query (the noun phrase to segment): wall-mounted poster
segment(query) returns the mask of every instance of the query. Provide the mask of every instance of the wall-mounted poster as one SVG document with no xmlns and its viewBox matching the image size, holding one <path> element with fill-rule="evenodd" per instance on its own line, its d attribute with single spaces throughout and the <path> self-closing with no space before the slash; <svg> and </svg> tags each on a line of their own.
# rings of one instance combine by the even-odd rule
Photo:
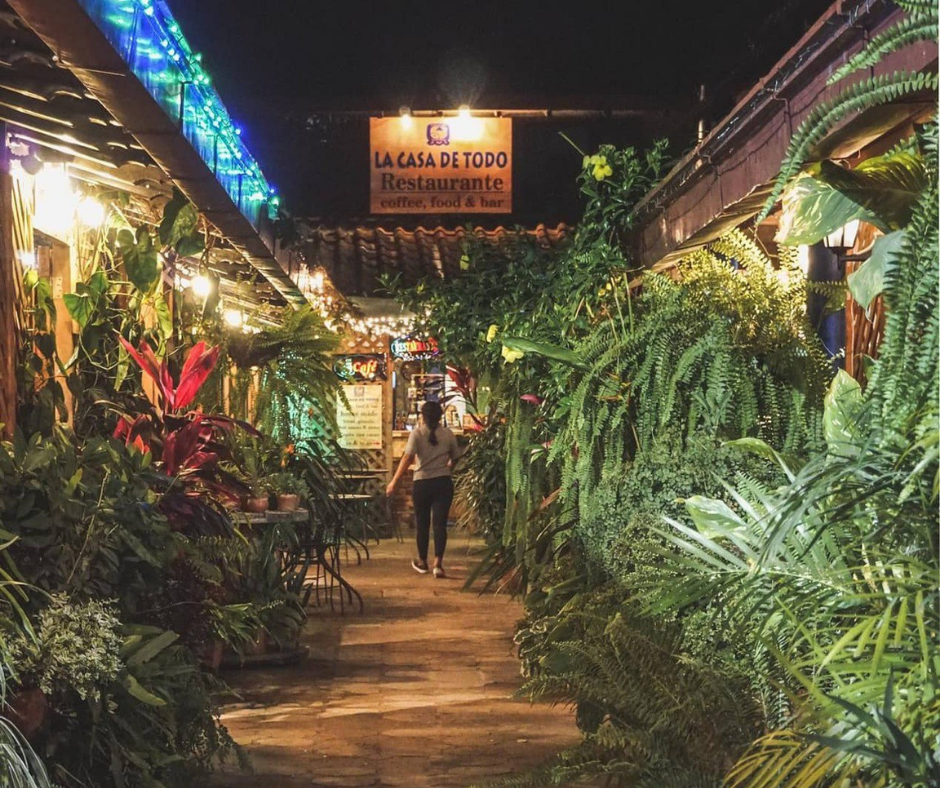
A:
<svg viewBox="0 0 940 788">
<path fill-rule="evenodd" d="M 453 117 L 371 118 L 370 131 L 371 213 L 381 214 L 512 213 L 512 119 L 506 118 Z"/>
<path fill-rule="evenodd" d="M 348 402 L 348 407 L 337 394 L 337 421 L 340 435 L 339 443 L 343 448 L 356 450 L 369 449 L 381 449 L 383 445 L 383 386 L 379 384 L 345 385 L 342 388 Z"/>
</svg>

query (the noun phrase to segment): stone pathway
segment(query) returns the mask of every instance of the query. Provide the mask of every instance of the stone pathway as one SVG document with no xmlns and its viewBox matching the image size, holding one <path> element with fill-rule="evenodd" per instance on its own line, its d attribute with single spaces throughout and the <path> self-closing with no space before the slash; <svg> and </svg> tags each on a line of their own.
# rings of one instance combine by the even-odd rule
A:
<svg viewBox="0 0 940 788">
<path fill-rule="evenodd" d="M 238 774 L 230 766 L 211 780 L 214 788 L 424 787 L 459 788 L 533 767 L 580 738 L 569 710 L 512 699 L 521 681 L 512 641 L 515 622 L 523 615 L 521 605 L 507 597 L 462 592 L 462 583 L 473 563 L 468 537 L 454 533 L 448 546 L 447 581 L 417 574 L 409 567 L 413 544 L 383 540 L 367 562 L 346 567 L 343 573 L 365 597 L 365 613 L 311 607 L 305 638 L 311 656 L 295 667 L 226 671 L 223 676 L 242 699 L 225 707 L 222 720 L 253 761 L 254 774 Z"/>
</svg>

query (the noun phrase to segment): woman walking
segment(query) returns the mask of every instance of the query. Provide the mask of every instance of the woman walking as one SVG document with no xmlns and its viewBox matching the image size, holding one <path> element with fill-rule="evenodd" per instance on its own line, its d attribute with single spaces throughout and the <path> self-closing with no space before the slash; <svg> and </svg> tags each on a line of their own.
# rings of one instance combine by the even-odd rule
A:
<svg viewBox="0 0 940 788">
<path fill-rule="evenodd" d="M 414 473 L 413 502 L 415 515 L 417 550 L 418 556 L 412 562 L 413 569 L 424 575 L 430 570 L 427 563 L 430 533 L 433 526 L 435 556 L 432 571 L 435 578 L 444 578 L 443 558 L 447 539 L 447 520 L 454 492 L 451 470 L 459 455 L 456 438 L 451 430 L 441 425 L 442 409 L 438 402 L 428 401 L 421 408 L 422 422 L 411 433 L 404 453 L 395 474 L 385 490 L 388 497 L 392 496 L 399 481 L 414 459 L 418 459 Z"/>
</svg>

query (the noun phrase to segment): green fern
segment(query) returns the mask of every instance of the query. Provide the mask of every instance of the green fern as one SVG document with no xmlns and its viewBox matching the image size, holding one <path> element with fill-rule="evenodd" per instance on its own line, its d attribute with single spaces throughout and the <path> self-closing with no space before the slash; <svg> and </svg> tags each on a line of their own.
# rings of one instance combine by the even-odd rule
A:
<svg viewBox="0 0 940 788">
<path fill-rule="evenodd" d="M 829 78 L 829 84 L 833 84 L 855 72 L 878 64 L 885 56 L 918 42 L 936 40 L 938 23 L 937 5 L 932 3 L 926 3 L 922 6 L 908 5 L 906 9 L 911 15 L 891 28 L 873 37 L 861 51 L 851 58 Z M 903 8 L 905 4 L 897 3 Z"/>
</svg>

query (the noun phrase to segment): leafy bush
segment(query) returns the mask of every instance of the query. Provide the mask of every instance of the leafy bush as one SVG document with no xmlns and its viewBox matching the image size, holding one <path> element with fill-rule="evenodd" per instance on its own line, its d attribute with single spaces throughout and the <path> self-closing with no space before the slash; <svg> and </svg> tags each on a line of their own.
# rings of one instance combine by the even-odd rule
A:
<svg viewBox="0 0 940 788">
<path fill-rule="evenodd" d="M 90 601 L 74 605 L 64 594 L 54 594 L 50 602 L 39 614 L 35 641 L 20 634 L 10 645 L 18 682 L 27 686 L 38 686 L 46 695 L 65 690 L 75 691 L 82 700 L 100 698 L 101 688 L 114 680 L 121 668 L 120 653 L 122 641 L 118 633 L 120 623 L 115 614 L 115 605 L 111 602 Z"/>
</svg>

